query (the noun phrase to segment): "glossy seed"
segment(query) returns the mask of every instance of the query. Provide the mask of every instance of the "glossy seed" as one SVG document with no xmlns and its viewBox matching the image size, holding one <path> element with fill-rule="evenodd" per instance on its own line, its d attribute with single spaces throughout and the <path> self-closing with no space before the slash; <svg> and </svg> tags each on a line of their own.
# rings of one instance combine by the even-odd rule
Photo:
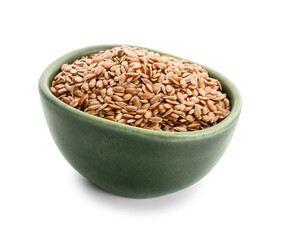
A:
<svg viewBox="0 0 284 240">
<path fill-rule="evenodd" d="M 221 83 L 216 79 L 211 78 L 206 70 L 195 64 L 191 64 L 186 61 L 167 56 L 160 55 L 142 48 L 134 48 L 126 46 L 120 46 L 83 57 L 70 64 L 63 64 L 59 73 L 54 78 L 51 84 L 50 90 L 55 97 L 72 107 L 90 114 L 121 123 L 158 131 L 172 131 L 181 132 L 201 130 L 217 124 L 230 114 L 230 103 L 227 93 L 223 92 Z"/>
</svg>

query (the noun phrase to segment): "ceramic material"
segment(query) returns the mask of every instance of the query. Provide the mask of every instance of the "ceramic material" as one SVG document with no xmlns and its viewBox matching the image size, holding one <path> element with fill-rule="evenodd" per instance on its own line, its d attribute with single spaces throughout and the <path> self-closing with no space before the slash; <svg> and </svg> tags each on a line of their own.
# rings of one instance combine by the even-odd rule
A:
<svg viewBox="0 0 284 240">
<path fill-rule="evenodd" d="M 54 140 L 64 157 L 74 168 L 91 182 L 101 188 L 111 193 L 133 198 L 147 198 L 165 195 L 186 188 L 204 177 L 216 164 L 226 149 L 233 135 L 241 110 L 241 97 L 235 85 L 225 77 L 217 72 L 205 66 L 200 65 L 208 70 L 210 76 L 220 81 L 231 102 L 231 113 L 226 119 L 214 126 L 207 129 L 190 132 L 162 132 L 133 127 L 90 115 L 67 105 L 59 100 L 50 92 L 49 88 L 54 77 L 60 70 L 60 66 L 65 63 L 70 63 L 80 57 L 111 48 L 116 45 L 106 45 L 104 46 L 93 46 L 77 50 L 67 54 L 49 65 L 42 75 L 39 82 L 39 89 L 42 105 L 47 123 Z M 148 49 L 161 54 L 166 54 L 156 50 Z"/>
</svg>

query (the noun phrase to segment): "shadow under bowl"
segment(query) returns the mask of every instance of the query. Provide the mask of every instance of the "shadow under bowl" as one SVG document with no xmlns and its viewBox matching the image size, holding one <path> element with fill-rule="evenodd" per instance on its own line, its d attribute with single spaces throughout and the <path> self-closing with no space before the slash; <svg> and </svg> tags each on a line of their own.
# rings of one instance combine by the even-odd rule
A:
<svg viewBox="0 0 284 240">
<path fill-rule="evenodd" d="M 214 167 L 225 151 L 233 135 L 241 110 L 241 96 L 235 85 L 224 76 L 208 67 L 198 64 L 207 70 L 210 76 L 219 80 L 231 103 L 231 113 L 222 121 L 214 126 L 207 129 L 190 132 L 162 132 L 135 127 L 118 123 L 91 115 L 71 107 L 58 99 L 50 92 L 51 83 L 54 77 L 60 70 L 62 64 L 71 63 L 75 60 L 93 53 L 112 48 L 120 45 L 100 45 L 83 48 L 73 51 L 61 57 L 49 65 L 42 74 L 39 81 L 39 92 L 44 113 L 49 129 L 58 148 L 69 163 L 81 174 L 94 184 L 108 192 L 115 194 L 133 198 L 145 198 L 156 197 L 172 193 L 192 185 L 203 177 Z M 171 54 L 161 52 L 156 50 L 144 48 L 154 52 L 179 58 Z"/>
</svg>

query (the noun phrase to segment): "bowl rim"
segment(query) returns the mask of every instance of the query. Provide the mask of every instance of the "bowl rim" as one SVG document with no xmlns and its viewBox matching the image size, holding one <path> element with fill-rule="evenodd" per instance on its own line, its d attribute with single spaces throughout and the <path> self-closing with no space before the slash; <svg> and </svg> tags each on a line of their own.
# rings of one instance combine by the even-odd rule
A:
<svg viewBox="0 0 284 240">
<path fill-rule="evenodd" d="M 117 130 L 126 131 L 142 135 L 163 138 L 204 138 L 224 131 L 233 124 L 240 114 L 242 106 L 242 99 L 239 91 L 235 85 L 225 76 L 209 67 L 184 58 L 179 57 L 165 52 L 153 49 L 134 45 L 122 44 L 112 44 L 108 45 L 94 45 L 74 50 L 60 57 L 49 65 L 43 72 L 40 77 L 38 85 L 39 92 L 48 100 L 62 109 L 76 115 L 81 118 L 87 121 L 99 124 L 102 124 L 106 127 L 116 128 Z M 132 47 L 137 47 L 147 49 L 148 51 L 157 52 L 161 55 L 166 55 L 181 59 L 185 59 L 190 63 L 199 65 L 200 66 L 216 76 L 221 83 L 226 82 L 227 88 L 231 90 L 231 95 L 234 99 L 234 105 L 229 115 L 220 122 L 215 125 L 205 129 L 185 132 L 171 132 L 151 130 L 124 124 L 120 124 L 116 122 L 95 116 L 92 115 L 72 107 L 66 104 L 53 95 L 50 90 L 51 76 L 55 76 L 55 74 L 59 72 L 61 66 L 65 63 L 72 62 L 77 59 L 100 51 L 113 48 L 122 45 L 126 45 Z"/>
</svg>

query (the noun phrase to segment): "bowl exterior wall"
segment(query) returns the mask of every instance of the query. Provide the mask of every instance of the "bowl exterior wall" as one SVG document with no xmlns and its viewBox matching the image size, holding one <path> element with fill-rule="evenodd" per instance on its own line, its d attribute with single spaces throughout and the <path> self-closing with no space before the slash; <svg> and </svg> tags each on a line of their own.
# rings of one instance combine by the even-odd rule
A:
<svg viewBox="0 0 284 240">
<path fill-rule="evenodd" d="M 156 197 L 174 192 L 189 186 L 198 181 L 212 169 L 225 151 L 231 139 L 237 123 L 238 118 L 227 128 L 214 135 L 204 136 L 201 138 L 168 138 L 164 139 L 159 137 L 128 131 L 123 131 L 119 128 L 106 126 L 69 112 L 61 108 L 46 98 L 45 94 L 40 94 L 43 108 L 47 123 L 54 140 L 63 155 L 74 168 L 91 182 L 101 188 L 111 193 L 134 198 L 143 198 Z"/>
</svg>

